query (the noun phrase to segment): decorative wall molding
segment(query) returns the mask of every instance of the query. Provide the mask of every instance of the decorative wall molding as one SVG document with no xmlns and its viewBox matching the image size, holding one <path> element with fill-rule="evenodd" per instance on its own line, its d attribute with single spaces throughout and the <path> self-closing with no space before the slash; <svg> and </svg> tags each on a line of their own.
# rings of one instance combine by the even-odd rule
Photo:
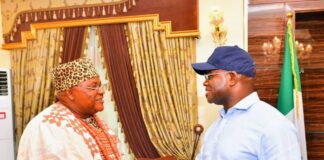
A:
<svg viewBox="0 0 324 160">
<path fill-rule="evenodd" d="M 71 20 L 60 21 L 48 22 L 36 23 L 30 24 L 30 31 L 22 31 L 20 37 L 21 35 L 21 42 L 7 43 L 3 44 L 2 47 L 3 49 L 7 49 L 26 48 L 28 40 L 32 40 L 36 38 L 36 30 L 40 29 L 57 28 L 69 27 L 82 26 L 96 25 L 109 24 L 124 23 L 144 21 L 153 21 L 154 26 L 154 30 L 165 30 L 167 38 L 178 37 L 194 37 L 198 38 L 200 34 L 198 30 L 194 30 L 178 31 L 173 32 L 172 29 L 171 21 L 167 21 L 159 22 L 159 14 L 146 14 L 148 15 L 126 16 L 111 17 L 101 18 L 83 19 Z"/>
</svg>

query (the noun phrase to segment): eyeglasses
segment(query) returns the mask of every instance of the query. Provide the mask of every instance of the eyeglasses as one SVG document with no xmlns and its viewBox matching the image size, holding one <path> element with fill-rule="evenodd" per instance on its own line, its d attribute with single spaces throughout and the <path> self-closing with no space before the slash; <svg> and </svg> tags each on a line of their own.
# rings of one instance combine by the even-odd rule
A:
<svg viewBox="0 0 324 160">
<path fill-rule="evenodd" d="M 107 84 L 103 84 L 100 86 L 93 87 L 87 86 L 79 86 L 79 87 L 90 90 L 95 91 L 99 91 L 97 90 L 102 89 L 104 91 L 108 90 L 108 85 Z"/>
<path fill-rule="evenodd" d="M 205 74 L 205 76 L 204 74 L 205 80 L 209 80 L 215 75 L 223 74 L 224 73 L 228 73 L 226 72 L 218 72 L 216 73 Z"/>
</svg>

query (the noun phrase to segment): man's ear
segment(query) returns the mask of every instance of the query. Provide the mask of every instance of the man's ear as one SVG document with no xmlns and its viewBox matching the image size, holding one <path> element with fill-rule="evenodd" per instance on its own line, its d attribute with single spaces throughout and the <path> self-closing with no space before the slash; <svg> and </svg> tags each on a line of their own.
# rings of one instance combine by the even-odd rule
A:
<svg viewBox="0 0 324 160">
<path fill-rule="evenodd" d="M 65 91 L 64 91 L 67 97 L 72 101 L 74 100 L 74 97 L 71 90 L 69 89 Z"/>
<path fill-rule="evenodd" d="M 240 73 L 239 75 L 238 73 L 234 71 L 232 71 L 228 72 L 228 74 L 230 79 L 229 80 L 229 85 L 232 86 L 236 85 L 238 82 L 240 77 Z"/>
</svg>

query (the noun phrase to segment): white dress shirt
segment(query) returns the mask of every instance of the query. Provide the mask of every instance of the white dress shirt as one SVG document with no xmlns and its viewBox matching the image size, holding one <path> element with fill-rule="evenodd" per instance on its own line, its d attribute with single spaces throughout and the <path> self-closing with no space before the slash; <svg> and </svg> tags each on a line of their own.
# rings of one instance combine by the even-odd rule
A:
<svg viewBox="0 0 324 160">
<path fill-rule="evenodd" d="M 301 158 L 300 148 L 297 136 L 297 132 L 293 124 L 275 108 L 268 104 L 260 100 L 257 93 L 253 92 L 248 96 L 243 99 L 225 113 L 224 108 L 220 112 L 220 118 L 209 127 L 205 135 L 201 150 L 197 158 L 199 160 L 300 160 Z"/>
</svg>

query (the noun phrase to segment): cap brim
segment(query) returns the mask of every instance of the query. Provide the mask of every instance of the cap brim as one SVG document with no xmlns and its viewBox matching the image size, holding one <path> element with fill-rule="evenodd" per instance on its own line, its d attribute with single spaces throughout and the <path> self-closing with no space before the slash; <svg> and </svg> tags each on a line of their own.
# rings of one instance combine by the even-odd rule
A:
<svg viewBox="0 0 324 160">
<path fill-rule="evenodd" d="M 196 73 L 200 74 L 201 75 L 207 74 L 209 71 L 213 70 L 218 69 L 217 67 L 206 62 L 202 63 L 196 63 L 192 64 L 192 66 Z"/>
</svg>

